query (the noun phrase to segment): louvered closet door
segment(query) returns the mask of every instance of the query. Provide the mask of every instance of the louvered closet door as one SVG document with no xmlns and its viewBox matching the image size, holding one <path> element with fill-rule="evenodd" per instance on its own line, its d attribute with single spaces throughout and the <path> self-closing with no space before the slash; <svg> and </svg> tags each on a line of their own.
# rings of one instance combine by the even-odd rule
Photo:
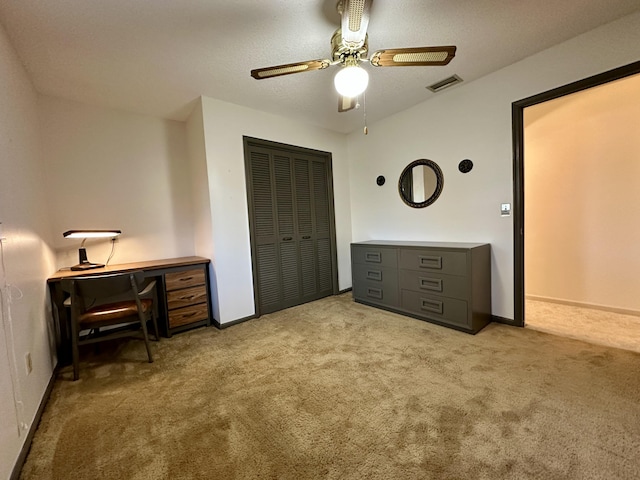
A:
<svg viewBox="0 0 640 480">
<path fill-rule="evenodd" d="M 248 154 L 250 175 L 253 222 L 255 283 L 260 314 L 268 313 L 333 294 L 334 272 L 333 264 L 330 191 L 327 181 L 328 173 L 326 159 L 310 155 L 250 146 Z"/>
</svg>

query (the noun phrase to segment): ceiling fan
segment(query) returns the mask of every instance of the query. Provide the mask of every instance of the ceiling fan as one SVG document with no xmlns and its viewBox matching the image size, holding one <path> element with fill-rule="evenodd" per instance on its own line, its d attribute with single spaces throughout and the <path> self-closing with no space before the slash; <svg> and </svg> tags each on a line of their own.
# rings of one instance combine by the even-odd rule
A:
<svg viewBox="0 0 640 480">
<path fill-rule="evenodd" d="M 368 38 L 367 31 L 372 0 L 338 0 L 337 9 L 341 19 L 341 26 L 336 30 L 331 39 L 331 59 L 324 59 L 299 62 L 251 70 L 251 76 L 257 80 L 321 69 L 340 64 L 341 68 L 334 78 L 334 83 L 339 95 L 339 112 L 348 111 L 356 107 L 358 96 L 365 91 L 368 84 L 368 73 L 358 65 L 362 62 L 368 62 L 375 67 L 408 66 L 439 66 L 446 65 L 455 57 L 456 46 L 436 46 L 379 50 L 374 52 L 368 57 Z"/>
</svg>

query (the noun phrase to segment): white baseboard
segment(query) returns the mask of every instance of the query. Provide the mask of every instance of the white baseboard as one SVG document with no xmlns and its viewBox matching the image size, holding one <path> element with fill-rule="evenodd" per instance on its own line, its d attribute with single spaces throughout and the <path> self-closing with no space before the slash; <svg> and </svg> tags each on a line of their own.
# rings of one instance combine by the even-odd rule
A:
<svg viewBox="0 0 640 480">
<path fill-rule="evenodd" d="M 609 306 L 574 301 L 556 298 L 525 294 L 525 299 L 529 300 L 540 301 L 584 308 L 587 308 L 628 315 L 636 316 L 640 317 L 640 311 Z"/>
</svg>

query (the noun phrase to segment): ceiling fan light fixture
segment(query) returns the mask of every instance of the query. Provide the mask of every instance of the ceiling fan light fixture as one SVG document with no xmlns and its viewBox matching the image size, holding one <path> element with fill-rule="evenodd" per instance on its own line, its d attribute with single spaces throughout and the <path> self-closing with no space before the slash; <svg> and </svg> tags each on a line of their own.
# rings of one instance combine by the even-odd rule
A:
<svg viewBox="0 0 640 480">
<path fill-rule="evenodd" d="M 348 65 L 341 68 L 335 76 L 334 79 L 334 84 L 338 93 L 344 97 L 352 98 L 356 97 L 365 91 L 368 85 L 369 80 L 369 76 L 366 70 L 356 65 Z"/>
</svg>

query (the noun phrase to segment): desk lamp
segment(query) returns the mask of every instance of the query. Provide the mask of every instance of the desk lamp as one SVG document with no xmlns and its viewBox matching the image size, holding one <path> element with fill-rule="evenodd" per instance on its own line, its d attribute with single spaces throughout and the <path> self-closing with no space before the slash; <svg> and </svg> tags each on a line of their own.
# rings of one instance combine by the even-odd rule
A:
<svg viewBox="0 0 640 480">
<path fill-rule="evenodd" d="M 89 238 L 104 238 L 115 237 L 121 234 L 121 230 L 115 230 L 70 230 L 63 233 L 63 237 L 68 238 L 83 238 L 79 251 L 79 264 L 71 267 L 71 270 L 77 271 L 80 270 L 85 270 L 104 267 L 104 264 L 97 264 L 88 262 L 86 250 L 84 247 L 85 241 Z"/>
</svg>

